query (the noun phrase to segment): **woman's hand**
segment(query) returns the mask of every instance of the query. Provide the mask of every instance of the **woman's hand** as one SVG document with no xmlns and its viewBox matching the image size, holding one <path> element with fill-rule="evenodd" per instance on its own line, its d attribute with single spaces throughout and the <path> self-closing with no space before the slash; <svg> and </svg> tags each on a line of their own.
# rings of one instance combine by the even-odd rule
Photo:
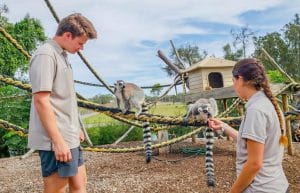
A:
<svg viewBox="0 0 300 193">
<path fill-rule="evenodd" d="M 223 122 L 215 118 L 210 118 L 208 121 L 209 127 L 213 129 L 214 130 L 221 130 L 224 124 Z"/>
</svg>

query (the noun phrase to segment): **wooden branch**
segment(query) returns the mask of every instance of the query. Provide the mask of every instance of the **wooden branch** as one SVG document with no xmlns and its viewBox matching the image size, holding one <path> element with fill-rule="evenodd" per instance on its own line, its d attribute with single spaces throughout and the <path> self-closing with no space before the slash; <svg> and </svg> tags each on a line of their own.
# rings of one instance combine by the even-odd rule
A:
<svg viewBox="0 0 300 193">
<path fill-rule="evenodd" d="M 158 50 L 158 55 L 170 68 L 178 74 L 183 74 L 183 70 L 178 68 L 176 65 L 172 64 L 172 62 L 161 52 L 163 51 Z"/>
<path fill-rule="evenodd" d="M 113 145 L 116 145 L 126 137 L 127 137 L 130 132 L 135 128 L 135 126 L 131 126 L 122 136 L 113 143 Z"/>
<path fill-rule="evenodd" d="M 263 52 L 268 58 L 274 66 L 276 68 L 288 79 L 292 82 L 295 82 L 295 80 L 293 80 L 293 78 L 288 75 L 276 62 L 268 53 L 264 48 L 261 48 L 261 49 Z"/>
<path fill-rule="evenodd" d="M 177 50 L 175 47 L 175 45 L 174 45 L 172 40 L 170 40 L 170 42 L 172 46 L 174 52 L 179 62 L 182 66 L 185 66 L 181 59 Z"/>
</svg>

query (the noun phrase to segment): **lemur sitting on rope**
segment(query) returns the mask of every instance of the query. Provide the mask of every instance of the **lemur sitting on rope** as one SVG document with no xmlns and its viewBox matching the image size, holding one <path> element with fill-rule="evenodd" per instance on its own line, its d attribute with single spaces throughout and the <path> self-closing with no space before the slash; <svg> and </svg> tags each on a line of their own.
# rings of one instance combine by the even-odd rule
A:
<svg viewBox="0 0 300 193">
<path fill-rule="evenodd" d="M 117 103 L 118 108 L 121 109 L 121 102 L 124 106 L 123 113 L 127 113 L 130 111 L 131 107 L 135 107 L 138 111 L 134 114 L 137 118 L 142 112 L 146 112 L 148 109 L 144 107 L 145 96 L 144 92 L 141 88 L 136 85 L 132 83 L 126 83 L 122 80 L 118 80 L 114 85 L 115 85 L 114 93 L 116 97 Z M 146 163 L 150 163 L 152 154 L 151 141 L 151 130 L 150 125 L 148 122 L 144 122 L 143 125 L 144 139 L 144 143 L 145 155 Z"/>
<path fill-rule="evenodd" d="M 200 98 L 194 103 L 189 105 L 187 114 L 184 118 L 184 121 L 188 122 L 188 119 L 192 117 L 193 118 L 203 123 L 209 122 L 208 121 L 208 119 L 213 117 L 217 115 L 218 113 L 218 109 L 217 104 L 215 99 L 213 98 L 205 99 L 207 98 Z M 214 138 L 214 133 L 212 129 L 208 127 L 207 126 L 205 134 L 207 142 L 206 143 L 206 154 L 205 158 L 206 166 L 207 182 L 208 186 L 215 186 L 214 173 L 213 153 L 212 148 L 213 150 Z"/>
<path fill-rule="evenodd" d="M 292 120 L 291 122 L 292 136 L 293 140 L 297 142 L 299 142 L 300 140 L 300 120 Z M 299 115 L 300 113 L 300 90 L 298 90 L 294 95 L 294 106 L 296 109 L 297 110 L 293 113 Z"/>
</svg>

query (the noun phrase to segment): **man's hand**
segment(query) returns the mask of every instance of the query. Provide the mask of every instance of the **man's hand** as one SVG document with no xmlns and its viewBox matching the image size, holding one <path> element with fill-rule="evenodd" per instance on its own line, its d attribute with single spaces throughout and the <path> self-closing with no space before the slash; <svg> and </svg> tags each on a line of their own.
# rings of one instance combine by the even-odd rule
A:
<svg viewBox="0 0 300 193">
<path fill-rule="evenodd" d="M 79 135 L 80 141 L 81 142 L 82 142 L 86 139 L 85 138 L 83 131 L 81 129 L 80 133 L 80 137 Z"/>
<path fill-rule="evenodd" d="M 72 160 L 72 156 L 71 152 L 69 148 L 66 144 L 64 140 L 62 139 L 61 141 L 54 143 L 54 148 L 55 156 L 56 160 L 63 162 L 68 162 Z"/>
</svg>

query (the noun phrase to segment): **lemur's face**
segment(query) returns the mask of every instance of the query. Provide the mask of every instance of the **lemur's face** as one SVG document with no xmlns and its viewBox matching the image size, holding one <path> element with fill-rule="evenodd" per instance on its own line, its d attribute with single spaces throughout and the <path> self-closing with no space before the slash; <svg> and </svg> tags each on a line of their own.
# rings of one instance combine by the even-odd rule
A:
<svg viewBox="0 0 300 193">
<path fill-rule="evenodd" d="M 201 103 L 197 105 L 194 109 L 193 114 L 194 118 L 198 120 L 203 123 L 207 122 L 210 117 L 212 116 L 211 111 L 211 105 L 209 103 L 203 104 L 201 104 Z"/>
<path fill-rule="evenodd" d="M 115 86 L 116 90 L 120 91 L 124 88 L 125 84 L 125 82 L 121 80 L 118 80 L 115 84 Z"/>
<path fill-rule="evenodd" d="M 300 120 L 293 120 L 291 123 L 291 127 L 293 132 L 297 132 L 297 130 L 300 135 Z"/>
</svg>

